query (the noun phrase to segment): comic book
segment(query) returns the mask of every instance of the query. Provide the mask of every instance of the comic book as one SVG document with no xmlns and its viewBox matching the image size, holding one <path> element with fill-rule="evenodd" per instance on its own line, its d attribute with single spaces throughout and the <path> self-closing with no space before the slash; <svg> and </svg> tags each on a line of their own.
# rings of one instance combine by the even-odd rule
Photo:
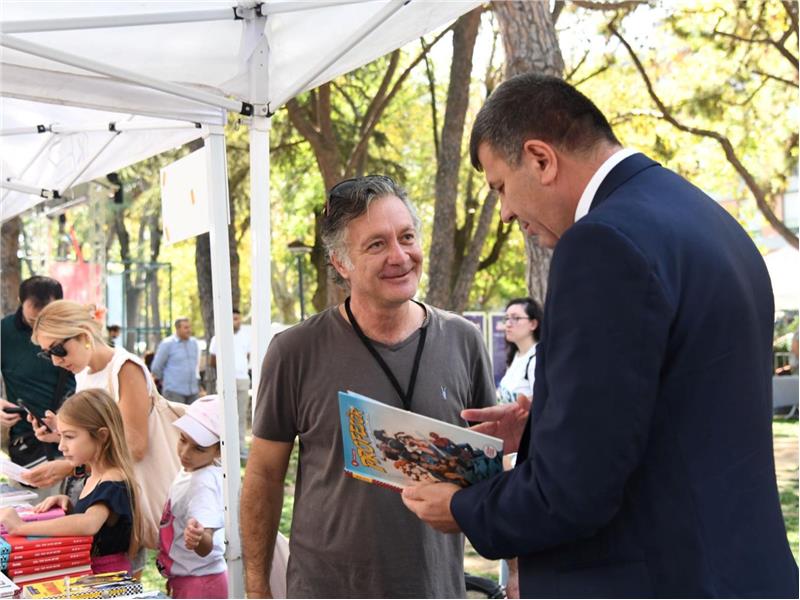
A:
<svg viewBox="0 0 800 600">
<path fill-rule="evenodd" d="M 345 473 L 351 477 L 400 491 L 406 486 L 421 483 L 446 482 L 465 487 L 502 472 L 502 440 L 455 425 L 390 406 L 354 392 L 339 392 L 340 419 L 343 443 Z"/>
</svg>

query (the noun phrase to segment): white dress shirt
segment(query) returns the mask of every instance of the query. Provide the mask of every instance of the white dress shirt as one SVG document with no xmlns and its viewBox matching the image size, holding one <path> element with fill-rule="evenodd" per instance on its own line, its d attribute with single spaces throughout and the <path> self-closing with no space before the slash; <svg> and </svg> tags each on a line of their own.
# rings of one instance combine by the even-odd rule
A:
<svg viewBox="0 0 800 600">
<path fill-rule="evenodd" d="M 576 222 L 588 213 L 595 195 L 603 181 L 613 168 L 626 158 L 638 153 L 636 150 L 626 149 L 621 149 L 609 157 L 594 174 L 587 185 L 580 199 L 576 209 L 574 222 Z"/>
</svg>

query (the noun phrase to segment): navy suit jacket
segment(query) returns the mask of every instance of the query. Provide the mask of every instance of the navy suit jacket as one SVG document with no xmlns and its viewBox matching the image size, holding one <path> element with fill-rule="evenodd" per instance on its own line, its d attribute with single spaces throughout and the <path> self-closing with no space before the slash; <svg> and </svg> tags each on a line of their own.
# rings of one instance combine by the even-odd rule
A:
<svg viewBox="0 0 800 600">
<path fill-rule="evenodd" d="M 771 422 L 773 295 L 765 264 L 749 237 L 734 219 L 698 188 L 639 153 L 619 163 L 601 184 L 589 213 L 566 231 L 554 250 L 537 359 L 533 409 L 514 470 L 456 493 L 450 503 L 453 515 L 476 549 L 487 558 L 519 557 L 522 597 L 798 597 L 798 570 L 788 545 L 775 478 Z"/>
</svg>

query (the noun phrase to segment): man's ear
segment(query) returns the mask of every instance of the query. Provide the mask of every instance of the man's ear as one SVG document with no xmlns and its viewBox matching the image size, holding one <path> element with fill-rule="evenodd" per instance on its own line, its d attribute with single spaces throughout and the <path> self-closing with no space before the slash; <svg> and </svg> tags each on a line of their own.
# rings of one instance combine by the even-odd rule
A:
<svg viewBox="0 0 800 600">
<path fill-rule="evenodd" d="M 336 270 L 343 279 L 349 280 L 349 271 L 344 265 L 335 252 L 331 252 L 330 259 L 331 263 Z"/>
<path fill-rule="evenodd" d="M 532 167 L 542 185 L 548 185 L 554 182 L 556 178 L 558 167 L 558 157 L 556 152 L 550 144 L 536 139 L 531 139 L 524 142 L 523 147 L 523 160 L 526 160 Z"/>
</svg>

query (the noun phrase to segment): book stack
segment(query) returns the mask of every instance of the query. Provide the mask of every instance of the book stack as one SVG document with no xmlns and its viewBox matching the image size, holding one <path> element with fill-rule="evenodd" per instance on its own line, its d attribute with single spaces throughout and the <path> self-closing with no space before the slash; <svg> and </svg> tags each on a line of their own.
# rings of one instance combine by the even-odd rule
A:
<svg viewBox="0 0 800 600">
<path fill-rule="evenodd" d="M 73 576 L 91 573 L 90 565 L 91 561 L 90 554 L 93 536 L 72 536 L 50 537 L 20 536 L 5 535 L 0 539 L 4 540 L 8 551 L 6 555 L 0 549 L 0 566 L 17 586 L 67 576 Z"/>
<path fill-rule="evenodd" d="M 143 593 L 142 584 L 129 576 L 125 571 L 66 578 L 38 583 L 24 586 L 21 597 L 37 599 L 50 598 L 58 599 L 63 598 L 72 598 L 76 599 L 91 598 L 130 597 Z"/>
</svg>

